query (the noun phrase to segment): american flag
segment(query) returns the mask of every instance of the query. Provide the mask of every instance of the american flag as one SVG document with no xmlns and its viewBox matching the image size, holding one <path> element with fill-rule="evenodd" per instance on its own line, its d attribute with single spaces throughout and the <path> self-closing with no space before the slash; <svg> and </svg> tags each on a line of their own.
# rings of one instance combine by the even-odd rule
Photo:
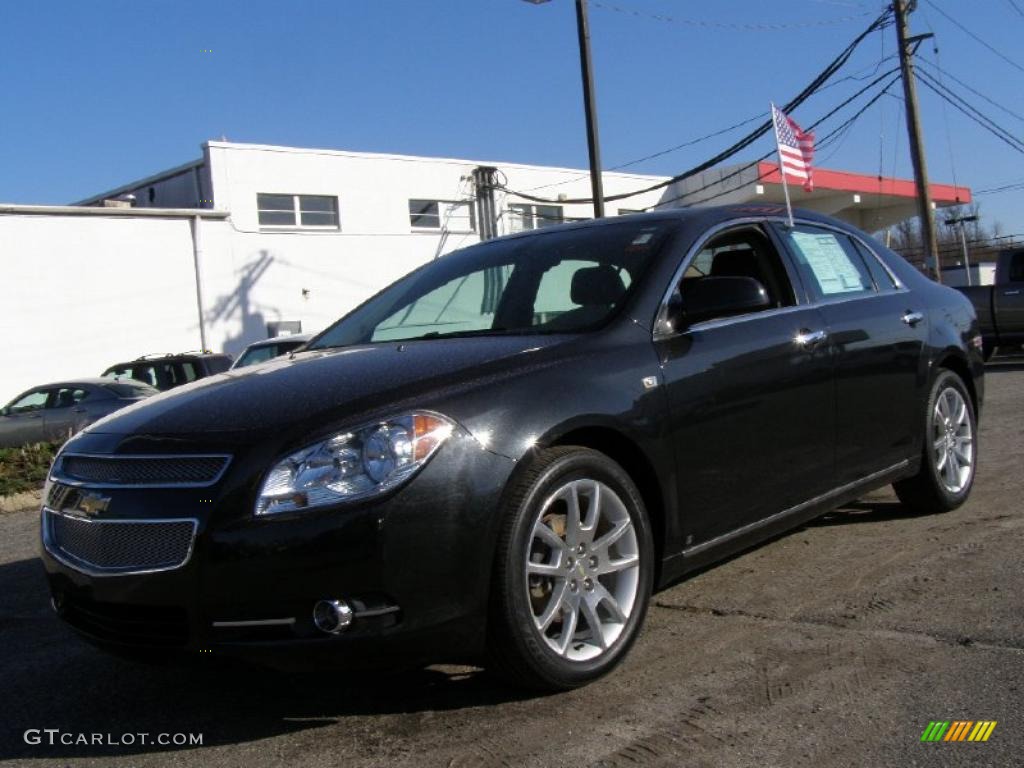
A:
<svg viewBox="0 0 1024 768">
<path fill-rule="evenodd" d="M 772 109 L 774 126 L 780 158 L 781 172 L 802 182 L 805 190 L 813 191 L 812 163 L 814 148 L 814 132 L 805 132 L 790 117 L 773 105 Z"/>
</svg>

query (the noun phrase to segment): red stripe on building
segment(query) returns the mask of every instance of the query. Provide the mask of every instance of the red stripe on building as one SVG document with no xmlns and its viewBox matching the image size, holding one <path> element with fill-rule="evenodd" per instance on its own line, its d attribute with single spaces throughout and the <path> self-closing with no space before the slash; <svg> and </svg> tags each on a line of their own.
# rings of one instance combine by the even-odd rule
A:
<svg viewBox="0 0 1024 768">
<path fill-rule="evenodd" d="M 880 179 L 876 176 L 831 170 L 814 167 L 814 181 L 815 191 L 826 189 L 865 194 L 878 194 L 911 198 L 916 197 L 915 183 L 911 180 L 886 177 Z M 932 200 L 939 203 L 970 203 L 972 199 L 971 188 L 944 184 L 930 184 Z M 758 165 L 758 175 L 762 182 L 782 184 L 777 163 L 761 162 Z"/>
</svg>

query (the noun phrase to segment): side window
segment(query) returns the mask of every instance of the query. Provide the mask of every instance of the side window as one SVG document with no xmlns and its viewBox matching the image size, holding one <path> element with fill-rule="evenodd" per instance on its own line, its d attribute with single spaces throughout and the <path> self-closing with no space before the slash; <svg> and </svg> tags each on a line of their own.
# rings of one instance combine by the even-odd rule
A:
<svg viewBox="0 0 1024 768">
<path fill-rule="evenodd" d="M 857 240 L 851 238 L 854 247 L 861 256 L 867 266 L 877 288 L 881 292 L 885 292 L 895 290 L 900 287 L 893 277 L 882 264 L 877 256 Z"/>
<path fill-rule="evenodd" d="M 50 402 L 48 407 L 53 408 L 66 408 L 71 407 L 82 401 L 88 396 L 88 392 L 80 388 L 69 388 L 65 387 L 58 390 L 55 396 Z"/>
<path fill-rule="evenodd" d="M 605 315 L 609 306 L 613 306 L 623 297 L 632 280 L 626 269 L 594 261 L 567 259 L 546 270 L 541 277 L 534 305 L 533 326 L 552 324 L 559 316 L 575 313 L 571 316 L 580 319 L 583 314 L 589 311 L 583 308 L 591 305 L 591 298 L 604 300 L 592 302 L 601 307 L 600 314 Z"/>
<path fill-rule="evenodd" d="M 1010 263 L 1008 279 L 1009 282 L 1024 282 L 1024 251 L 1017 251 L 1010 256 Z"/>
<path fill-rule="evenodd" d="M 199 378 L 195 363 L 191 362 L 183 362 L 181 365 L 184 376 L 184 383 L 192 382 Z"/>
<path fill-rule="evenodd" d="M 748 277 L 757 280 L 764 288 L 769 298 L 769 305 L 766 309 L 790 306 L 796 303 L 792 285 L 781 258 L 764 232 L 755 227 L 746 226 L 739 229 L 727 231 L 710 239 L 692 260 L 683 277 L 680 289 L 684 298 L 694 282 L 711 277 Z"/>
<path fill-rule="evenodd" d="M 28 393 L 10 404 L 9 409 L 10 414 L 26 413 L 42 409 L 46 404 L 50 392 L 46 390 L 38 390 Z"/>
<path fill-rule="evenodd" d="M 871 274 L 850 239 L 845 235 L 828 230 L 799 224 L 796 228 L 783 230 L 783 235 L 788 241 L 805 282 L 817 299 L 845 298 L 873 294 L 875 290 Z"/>
</svg>

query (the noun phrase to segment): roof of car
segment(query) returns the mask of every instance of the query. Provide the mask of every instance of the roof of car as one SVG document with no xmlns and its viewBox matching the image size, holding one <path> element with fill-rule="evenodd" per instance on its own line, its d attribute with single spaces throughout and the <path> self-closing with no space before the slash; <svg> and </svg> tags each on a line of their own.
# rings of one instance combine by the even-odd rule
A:
<svg viewBox="0 0 1024 768">
<path fill-rule="evenodd" d="M 666 208 L 653 211 L 577 221 L 565 222 L 556 227 L 544 227 L 503 236 L 500 240 L 508 240 L 543 236 L 573 229 L 608 226 L 627 221 L 648 220 L 652 222 L 680 221 L 706 226 L 734 219 L 741 219 L 753 217 L 788 217 L 786 206 L 769 203 L 747 203 L 716 206 L 697 206 L 685 208 Z M 794 217 L 806 220 L 850 227 L 845 222 L 812 210 L 800 208 L 793 208 Z"/>
<path fill-rule="evenodd" d="M 35 386 L 25 391 L 30 391 L 40 389 L 67 388 L 85 385 L 86 386 L 102 387 L 113 384 L 122 383 L 110 378 L 102 377 L 82 377 Z M 146 386 L 144 382 L 135 382 L 137 383 Z"/>
</svg>

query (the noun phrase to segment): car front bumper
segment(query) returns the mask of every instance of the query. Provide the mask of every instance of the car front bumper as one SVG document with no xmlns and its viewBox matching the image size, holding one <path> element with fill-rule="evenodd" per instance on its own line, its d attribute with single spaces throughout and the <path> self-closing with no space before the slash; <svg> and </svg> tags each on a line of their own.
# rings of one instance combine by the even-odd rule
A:
<svg viewBox="0 0 1024 768">
<path fill-rule="evenodd" d="M 483 648 L 488 589 L 501 495 L 515 463 L 464 436 L 451 439 L 415 478 L 395 492 L 375 500 L 258 519 L 239 506 L 251 509 L 252 497 L 232 486 L 230 471 L 217 489 L 109 491 L 109 510 L 96 518 L 98 522 L 156 521 L 195 519 L 195 537 L 185 562 L 177 567 L 145 573 L 98 573 L 66 556 L 48 529 L 56 513 L 44 506 L 42 517 L 42 555 L 56 612 L 87 639 L 115 650 L 147 649 L 160 653 L 231 654 L 282 666 L 317 664 L 344 666 L 379 662 L 394 665 L 473 660 Z M 342 599 L 355 611 L 351 626 L 336 635 L 320 631 L 312 620 L 316 601 Z"/>
</svg>

